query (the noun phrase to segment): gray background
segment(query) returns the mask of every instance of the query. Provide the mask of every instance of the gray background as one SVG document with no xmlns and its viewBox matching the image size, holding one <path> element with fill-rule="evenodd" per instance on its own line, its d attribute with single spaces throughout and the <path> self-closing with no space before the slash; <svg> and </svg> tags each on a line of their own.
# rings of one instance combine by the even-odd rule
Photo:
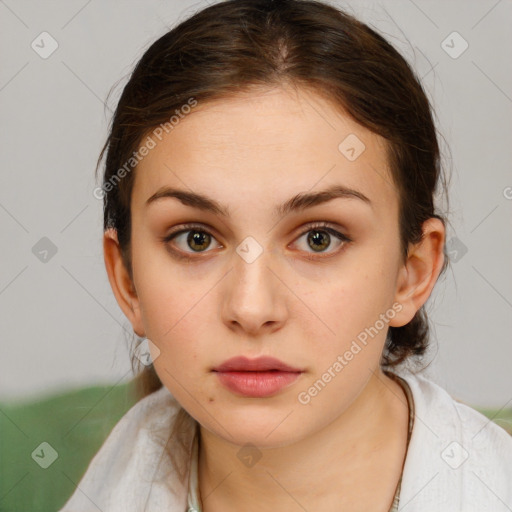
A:
<svg viewBox="0 0 512 512">
<path fill-rule="evenodd" d="M 102 203 L 93 197 L 95 162 L 107 132 L 107 124 L 127 75 L 147 47 L 173 25 L 208 3 L 183 1 L 48 1 L 0 0 L 0 111 L 2 116 L 0 190 L 0 223 L 2 246 L 0 265 L 0 318 L 2 333 L 0 364 L 0 399 L 29 398 L 93 383 L 119 383 L 131 378 L 128 349 L 123 330 L 132 331 L 115 300 L 104 269 L 102 250 Z M 457 260 L 438 283 L 428 305 L 433 330 L 432 363 L 425 373 L 455 396 L 474 405 L 512 406 L 512 342 L 512 246 L 511 227 L 512 194 L 511 151 L 512 76 L 510 62 L 512 1 L 400 1 L 331 2 L 348 10 L 381 32 L 411 63 L 420 76 L 436 110 L 445 166 L 451 172 L 449 246 Z M 58 49 L 45 60 L 30 45 L 45 30 L 58 42 Z M 55 245 L 56 253 L 49 252 L 43 262 L 39 249 Z M 110 87 L 122 78 L 120 84 L 104 106 Z M 451 34 L 456 30 L 469 45 L 461 55 L 463 40 Z"/>
</svg>

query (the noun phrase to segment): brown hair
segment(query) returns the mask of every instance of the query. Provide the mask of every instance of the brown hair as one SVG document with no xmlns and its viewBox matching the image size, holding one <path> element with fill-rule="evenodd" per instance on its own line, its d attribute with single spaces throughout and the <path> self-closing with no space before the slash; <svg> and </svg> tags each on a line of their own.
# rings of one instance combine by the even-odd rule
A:
<svg viewBox="0 0 512 512">
<path fill-rule="evenodd" d="M 179 112 L 192 98 L 200 104 L 259 88 L 270 88 L 285 85 L 310 89 L 340 107 L 361 125 L 385 138 L 389 164 L 400 199 L 399 225 L 402 254 L 405 262 L 410 244 L 421 241 L 423 221 L 434 216 L 446 224 L 445 218 L 435 211 L 434 198 L 441 177 L 440 152 L 431 107 L 419 80 L 404 58 L 379 34 L 347 13 L 317 0 L 226 0 L 207 7 L 180 23 L 153 43 L 138 62 L 123 90 L 111 123 L 109 135 L 98 159 L 98 167 L 106 151 L 106 161 L 103 179 L 104 229 L 116 229 L 126 268 L 132 277 L 130 250 L 130 202 L 138 149 L 149 133 L 160 125 L 168 126 L 171 114 Z M 393 368 L 412 356 L 421 356 L 428 346 L 429 328 L 427 316 L 423 306 L 406 326 L 389 328 L 381 365 Z M 144 369 L 140 377 L 141 397 L 163 386 L 151 365 Z M 445 260 L 441 272 L 446 270 L 448 256 L 444 247 Z M 442 184 L 446 193 L 446 182 L 444 178 Z"/>
</svg>

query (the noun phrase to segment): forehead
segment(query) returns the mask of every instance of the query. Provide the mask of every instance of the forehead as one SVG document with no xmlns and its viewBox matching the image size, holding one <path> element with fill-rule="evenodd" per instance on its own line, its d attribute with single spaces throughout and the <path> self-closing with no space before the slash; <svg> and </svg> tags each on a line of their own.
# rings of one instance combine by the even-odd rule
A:
<svg viewBox="0 0 512 512">
<path fill-rule="evenodd" d="M 170 186 L 208 195 L 227 205 L 254 200 L 260 207 L 265 203 L 281 203 L 293 195 L 338 184 L 358 190 L 371 199 L 375 210 L 383 209 L 391 212 L 397 200 L 396 192 L 389 170 L 384 139 L 356 123 L 351 117 L 328 101 L 310 91 L 276 88 L 276 89 L 240 94 L 236 96 L 196 105 L 190 114 L 183 114 L 168 132 L 156 137 L 150 133 L 155 145 L 137 165 L 134 189 L 132 193 L 132 208 L 144 208 L 146 200 L 161 187 Z"/>
</svg>

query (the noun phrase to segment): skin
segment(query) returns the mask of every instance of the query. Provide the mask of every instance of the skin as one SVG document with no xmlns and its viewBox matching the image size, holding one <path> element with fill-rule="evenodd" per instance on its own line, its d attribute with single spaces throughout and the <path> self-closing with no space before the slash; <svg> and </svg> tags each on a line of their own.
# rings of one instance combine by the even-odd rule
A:
<svg viewBox="0 0 512 512">
<path fill-rule="evenodd" d="M 366 328 L 372 325 L 396 303 L 402 307 L 389 322 L 390 327 L 406 325 L 429 297 L 443 264 L 444 225 L 432 217 L 423 225 L 424 241 L 411 247 L 407 262 L 401 260 L 398 225 L 398 196 L 387 164 L 384 139 L 357 124 L 341 110 L 313 92 L 280 87 L 198 105 L 137 166 L 131 206 L 133 283 L 123 265 L 115 232 L 109 229 L 103 237 L 107 273 L 117 301 L 138 335 L 148 337 L 161 351 L 153 363 L 161 380 L 186 410 L 200 423 L 199 485 L 204 511 L 389 510 L 406 455 L 408 408 L 402 387 L 383 373 L 379 364 L 386 337 L 386 326 L 306 405 L 298 402 L 298 393 L 308 390 Z M 305 371 L 294 384 L 270 398 L 245 398 L 226 390 L 210 370 L 230 357 L 270 355 Z M 299 193 L 320 190 L 336 183 L 358 190 L 371 199 L 371 206 L 356 198 L 339 198 L 281 218 L 273 217 L 273 208 Z M 185 205 L 175 198 L 161 199 L 146 207 L 145 201 L 164 185 L 208 195 L 231 210 L 229 219 Z M 186 242 L 187 233 L 165 244 L 161 239 L 185 222 L 200 223 L 213 236 L 202 253 Z M 307 240 L 311 222 L 324 221 L 353 240 L 345 243 L 326 235 L 331 244 L 319 254 Z M 355 161 L 349 161 L 337 148 L 348 134 L 355 134 L 367 147 Z M 235 250 L 248 235 L 256 239 L 264 252 L 249 264 Z M 248 442 L 261 459 L 248 468 L 236 454 Z M 170 247 L 192 259 L 177 259 Z"/>
</svg>

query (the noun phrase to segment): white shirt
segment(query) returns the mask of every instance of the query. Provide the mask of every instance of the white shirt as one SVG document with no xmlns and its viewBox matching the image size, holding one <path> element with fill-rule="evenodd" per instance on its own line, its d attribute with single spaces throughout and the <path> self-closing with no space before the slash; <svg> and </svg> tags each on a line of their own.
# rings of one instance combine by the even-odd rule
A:
<svg viewBox="0 0 512 512">
<path fill-rule="evenodd" d="M 422 376 L 401 371 L 396 373 L 408 382 L 414 400 L 415 420 L 402 475 L 399 509 L 408 512 L 480 512 L 485 511 L 502 512 L 512 511 L 512 437 L 503 429 L 475 410 L 454 400 L 444 389 Z M 192 468 L 184 484 L 180 482 L 165 452 L 166 437 L 180 407 L 167 388 L 163 387 L 138 402 L 120 419 L 90 463 L 75 492 L 59 512 L 88 512 L 99 509 L 103 512 L 186 512 L 190 506 L 196 506 L 197 466 L 191 466 L 197 459 L 196 428 L 190 428 L 185 438 L 187 449 L 185 453 L 188 469 Z"/>
</svg>

